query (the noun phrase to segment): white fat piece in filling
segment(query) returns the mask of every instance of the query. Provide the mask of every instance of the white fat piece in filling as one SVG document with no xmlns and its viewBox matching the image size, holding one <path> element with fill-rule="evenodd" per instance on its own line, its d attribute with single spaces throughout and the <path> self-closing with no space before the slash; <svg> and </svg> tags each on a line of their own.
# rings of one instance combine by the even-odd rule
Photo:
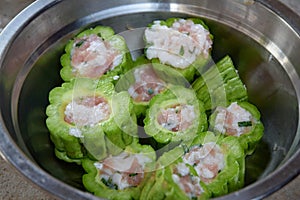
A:
<svg viewBox="0 0 300 200">
<path fill-rule="evenodd" d="M 70 128 L 69 130 L 69 134 L 72 136 L 79 138 L 83 138 L 84 137 L 81 130 L 77 128 Z"/>
<path fill-rule="evenodd" d="M 99 170 L 100 174 L 100 180 L 103 179 L 106 181 L 110 181 L 111 183 L 116 185 L 119 190 L 123 190 L 123 189 L 136 185 L 131 185 L 133 184 L 139 184 L 137 183 L 141 180 L 136 180 L 134 181 L 138 181 L 134 183 L 129 179 L 131 178 L 135 179 L 134 178 L 130 176 L 139 176 L 139 179 L 143 178 L 144 169 L 146 164 L 151 162 L 151 159 L 145 155 L 141 153 L 137 154 L 129 154 L 125 152 L 122 153 L 116 156 L 111 156 L 107 158 L 103 161 L 94 163 L 94 166 Z"/>
<path fill-rule="evenodd" d="M 183 156 L 183 162 L 193 166 L 202 181 L 207 182 L 211 182 L 225 166 L 225 158 L 223 153 L 222 150 L 219 145 L 214 142 L 209 142 L 200 147 L 196 146 L 194 147 L 187 153 Z"/>
<path fill-rule="evenodd" d="M 106 102 L 102 102 L 96 105 L 90 106 L 92 105 L 87 105 L 79 103 L 76 101 L 71 101 L 66 107 L 64 113 L 67 118 L 71 119 L 71 121 L 77 128 L 71 128 L 69 132 L 69 134 L 74 136 L 76 137 L 80 137 L 82 136 L 80 132 L 79 128 L 83 126 L 94 126 L 100 122 L 108 118 L 109 118 L 110 112 L 110 107 L 108 103 Z M 87 98 L 88 102 L 89 98 Z"/>
<path fill-rule="evenodd" d="M 252 125 L 248 126 L 241 126 L 238 124 L 244 122 L 248 122 L 252 123 L 254 120 L 250 112 L 249 112 L 237 104 L 237 102 L 233 102 L 231 105 L 226 108 L 222 107 L 218 107 L 216 108 L 217 116 L 216 114 L 214 129 L 220 132 L 220 133 L 232 135 L 237 136 L 239 136 L 247 132 L 251 129 Z"/>
<path fill-rule="evenodd" d="M 175 183 L 179 186 L 182 191 L 184 191 L 189 198 L 191 198 L 200 196 L 203 191 L 204 191 L 200 184 L 200 178 L 196 176 L 192 175 L 191 176 L 190 169 L 183 163 L 178 163 L 175 168 L 175 172 L 172 174 L 172 178 L 174 182 Z"/>
<path fill-rule="evenodd" d="M 168 64 L 176 68 L 185 69 L 195 61 L 201 53 L 204 57 L 208 57 L 210 49 L 212 45 L 212 41 L 210 38 L 210 33 L 203 26 L 199 24 L 194 24 L 193 20 L 187 20 L 181 19 L 175 22 L 174 22 L 172 26 L 168 27 L 164 25 L 160 25 L 160 21 L 156 21 L 153 25 L 145 30 L 145 39 L 149 45 L 147 48 L 146 55 L 148 59 L 158 58 L 162 64 Z"/>
<path fill-rule="evenodd" d="M 163 128 L 170 130 L 177 131 L 184 131 L 190 127 L 196 118 L 196 116 L 194 106 L 190 105 L 180 105 L 173 108 L 169 108 L 162 110 L 159 122 Z"/>
<path fill-rule="evenodd" d="M 143 66 L 135 69 L 134 72 L 135 83 L 129 87 L 128 92 L 133 99 L 138 102 L 146 102 L 150 100 L 151 98 L 159 93 L 165 88 L 165 84 L 156 74 L 151 65 L 145 65 Z"/>
<path fill-rule="evenodd" d="M 89 35 L 77 40 L 80 40 L 74 43 L 74 46 L 71 53 L 72 57 L 71 63 L 73 67 L 73 72 L 78 72 L 82 75 L 86 75 L 90 77 L 97 77 L 112 69 L 120 64 L 121 64 L 123 58 L 123 54 L 113 47 L 113 42 L 109 41 L 105 41 L 96 35 Z"/>
</svg>

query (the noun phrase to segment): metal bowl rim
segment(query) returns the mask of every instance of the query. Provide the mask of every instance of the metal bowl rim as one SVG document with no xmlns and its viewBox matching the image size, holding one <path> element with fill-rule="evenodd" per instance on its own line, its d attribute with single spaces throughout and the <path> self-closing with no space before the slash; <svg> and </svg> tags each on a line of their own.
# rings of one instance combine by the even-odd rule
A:
<svg viewBox="0 0 300 200">
<path fill-rule="evenodd" d="M 1 156 L 18 170 L 23 176 L 37 185 L 41 188 L 63 199 L 68 195 L 68 198 L 95 199 L 99 199 L 89 193 L 78 190 L 58 180 L 50 175 L 38 166 L 26 156 L 9 135 L 4 123 L 2 116 L 0 116 L 0 137 L 2 138 L 0 141 Z M 300 174 L 300 169 L 299 165 L 300 159 L 300 149 L 298 149 L 292 157 L 284 164 L 265 178 L 254 183 L 240 190 L 216 199 L 237 199 L 246 193 L 249 198 L 262 198 L 281 188 L 291 180 Z M 37 0 L 17 15 L 3 30 L 0 35 L 1 38 L 0 43 L 0 63 L 2 66 L 2 59 L 8 50 L 7 49 L 25 25 L 26 26 L 36 16 L 49 8 L 54 6 L 63 0 Z M 257 0 L 255 1 L 271 10 L 277 14 L 292 27 L 295 32 L 300 36 L 300 16 L 285 5 L 271 0 Z M 280 184 L 275 180 L 281 180 Z M 264 186 L 263 189 L 259 186 Z"/>
</svg>

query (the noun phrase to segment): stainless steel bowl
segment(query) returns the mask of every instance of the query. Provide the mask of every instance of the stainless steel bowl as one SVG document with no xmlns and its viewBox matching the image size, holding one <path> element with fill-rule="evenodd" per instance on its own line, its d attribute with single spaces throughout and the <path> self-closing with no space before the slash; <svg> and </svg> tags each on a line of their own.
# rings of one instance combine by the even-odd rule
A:
<svg viewBox="0 0 300 200">
<path fill-rule="evenodd" d="M 59 59 L 68 40 L 82 29 L 100 24 L 112 26 L 117 33 L 122 33 L 127 40 L 133 55 L 138 54 L 140 35 L 133 37 L 131 33 L 145 26 L 154 19 L 164 19 L 170 17 L 181 17 L 194 16 L 203 18 L 209 26 L 214 38 L 213 58 L 217 60 L 227 54 L 232 57 L 241 75 L 248 88 L 251 102 L 257 105 L 262 114 L 262 120 L 265 125 L 265 134 L 254 155 L 247 158 L 246 177 L 246 186 L 240 190 L 218 199 L 242 199 L 262 198 L 277 190 L 299 174 L 300 170 L 300 132 L 299 128 L 300 66 L 300 17 L 277 1 L 265 0 L 172 0 L 168 1 L 160 0 L 87 0 L 83 1 L 38 0 L 18 15 L 5 29 L 0 36 L 0 99 L 1 103 L 0 146 L 2 155 L 29 179 L 45 190 L 61 199 L 98 199 L 85 191 L 81 183 L 82 170 L 79 166 L 61 161 L 54 156 L 53 149 L 45 123 L 45 109 L 48 104 L 48 93 L 52 88 L 61 84 L 59 73 L 60 68 Z"/>
</svg>

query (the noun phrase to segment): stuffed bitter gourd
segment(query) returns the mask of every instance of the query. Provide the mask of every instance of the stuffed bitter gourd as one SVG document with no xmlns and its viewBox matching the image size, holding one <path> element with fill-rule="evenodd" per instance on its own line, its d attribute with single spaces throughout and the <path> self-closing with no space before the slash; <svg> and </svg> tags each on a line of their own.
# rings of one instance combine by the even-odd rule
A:
<svg viewBox="0 0 300 200">
<path fill-rule="evenodd" d="M 248 97 L 247 91 L 245 86 L 241 80 L 234 66 L 230 57 L 226 56 L 221 60 L 217 64 L 213 66 L 200 77 L 193 82 L 192 86 L 196 93 L 198 98 L 204 102 L 205 110 L 213 110 L 217 106 L 228 106 L 231 102 L 240 101 L 247 101 Z"/>
<path fill-rule="evenodd" d="M 125 200 L 138 199 L 140 198 L 140 194 L 142 189 L 147 182 L 155 166 L 156 155 L 154 150 L 150 146 L 146 145 L 142 145 L 137 143 L 132 143 L 131 145 L 127 146 L 125 150 L 119 154 L 114 156 L 109 156 L 103 160 L 95 162 L 87 159 L 83 160 L 83 167 L 87 173 L 83 177 L 83 183 L 87 190 L 93 193 L 97 196 L 108 199 L 121 199 Z"/>
<path fill-rule="evenodd" d="M 95 79 L 100 78 L 104 74 L 108 74 L 112 76 L 116 76 L 126 71 L 128 66 L 130 67 L 131 60 L 131 56 L 125 41 L 124 38 L 119 35 L 115 35 L 115 34 L 112 28 L 104 26 L 97 26 L 97 27 L 86 30 L 80 33 L 73 39 L 69 41 L 65 48 L 65 54 L 61 58 L 61 63 L 63 67 L 60 72 L 61 76 L 64 81 L 69 81 L 74 78 L 79 77 L 83 77 Z"/>
<path fill-rule="evenodd" d="M 48 117 L 46 121 L 47 126 L 50 132 L 50 136 L 55 146 L 58 157 L 69 162 L 73 160 L 76 162 L 87 155 L 91 155 L 92 158 L 99 159 L 105 157 L 107 153 L 116 152 L 120 151 L 132 142 L 137 133 L 136 118 L 132 110 L 132 104 L 129 95 L 125 92 L 115 93 L 113 84 L 108 81 L 99 81 L 83 78 L 78 78 L 66 83 L 63 83 L 61 87 L 54 88 L 49 95 L 50 104 L 47 108 L 46 113 Z"/>
<path fill-rule="evenodd" d="M 245 166 L 245 155 L 243 149 L 238 140 L 238 139 L 232 136 L 228 137 L 223 137 L 212 132 L 209 131 L 204 134 L 201 134 L 195 138 L 190 147 L 189 152 L 195 148 L 195 145 L 197 150 L 197 145 L 202 147 L 207 148 L 204 152 L 209 152 L 210 155 L 204 157 L 204 160 L 200 161 L 201 164 L 195 167 L 201 179 L 207 186 L 207 187 L 211 192 L 213 197 L 224 195 L 237 190 L 244 186 Z M 205 170 L 206 164 L 214 163 L 220 167 L 218 171 L 214 168 L 209 168 L 210 172 Z M 223 153 L 223 165 L 217 160 L 222 157 Z M 214 172 L 215 176 L 211 176 Z M 190 155 L 191 159 L 194 156 Z M 192 164 L 191 160 L 188 161 Z M 198 170 L 197 167 L 201 167 Z"/>
<path fill-rule="evenodd" d="M 209 121 L 211 126 L 210 129 L 217 133 L 227 135 L 231 135 L 237 137 L 245 151 L 245 154 L 249 155 L 252 154 L 256 147 L 256 146 L 261 139 L 263 135 L 264 130 L 264 126 L 260 120 L 260 113 L 258 109 L 254 105 L 247 102 L 232 102 L 228 107 L 224 107 L 218 106 L 215 110 L 210 117 Z"/>
<path fill-rule="evenodd" d="M 146 112 L 146 116 L 144 120 L 144 127 L 146 134 L 152 136 L 159 143 L 165 144 L 170 142 L 174 142 L 185 141 L 189 140 L 199 133 L 207 130 L 207 117 L 202 103 L 196 97 L 193 90 L 182 86 L 170 86 L 166 91 L 155 96 L 151 99 L 149 104 L 149 108 Z"/>
<path fill-rule="evenodd" d="M 197 70 L 201 73 L 203 67 L 210 58 L 210 52 L 212 45 L 212 36 L 209 32 L 207 27 L 202 20 L 195 18 L 182 19 L 180 18 L 171 18 L 164 21 L 155 21 L 146 28 L 144 35 L 144 39 L 146 43 L 145 54 L 148 59 L 153 60 L 154 63 L 163 63 L 165 68 L 171 67 L 176 70 L 189 81 L 192 81 Z"/>
<path fill-rule="evenodd" d="M 154 176 L 151 177 L 143 189 L 141 195 L 140 199 L 149 200 L 170 200 L 174 199 L 187 200 L 192 199 L 203 200 L 208 199 L 211 195 L 210 191 L 207 188 L 205 184 L 201 182 L 199 178 L 188 166 L 177 164 L 186 171 L 189 175 L 183 175 L 177 174 L 176 164 L 172 165 L 165 168 L 157 170 Z M 184 182 L 182 184 L 178 183 L 180 181 Z"/>
<path fill-rule="evenodd" d="M 152 97 L 164 91 L 167 87 L 167 83 L 160 78 L 159 78 L 154 69 L 151 63 L 145 57 L 141 56 L 133 64 L 132 69 L 122 76 L 118 81 L 115 87 L 117 91 L 127 91 L 131 97 L 134 105 L 134 109 L 137 116 L 141 118 L 144 117 L 146 109 L 148 108 L 149 102 Z"/>
<path fill-rule="evenodd" d="M 214 197 L 229 193 L 242 187 L 244 179 L 244 153 L 236 138 L 232 137 L 225 138 L 216 136 L 211 132 L 204 132 L 195 138 L 189 147 L 181 145 L 170 151 L 162 155 L 158 160 L 158 167 L 159 169 L 153 177 L 149 181 L 149 186 L 145 186 L 141 196 L 147 199 L 178 199 L 179 196 L 182 199 L 206 199 L 210 197 Z"/>
</svg>

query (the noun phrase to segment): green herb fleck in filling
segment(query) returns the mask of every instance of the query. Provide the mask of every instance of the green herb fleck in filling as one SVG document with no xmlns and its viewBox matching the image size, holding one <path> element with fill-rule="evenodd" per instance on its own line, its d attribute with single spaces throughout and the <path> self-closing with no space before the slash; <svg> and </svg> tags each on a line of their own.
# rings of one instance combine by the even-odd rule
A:
<svg viewBox="0 0 300 200">
<path fill-rule="evenodd" d="M 103 178 L 100 180 L 108 187 L 112 189 L 118 190 L 118 186 L 112 182 L 112 179 L 110 178 L 107 180 L 106 180 Z"/>
<path fill-rule="evenodd" d="M 86 41 L 83 39 L 81 40 L 75 44 L 75 48 L 76 46 L 77 48 L 81 46 L 82 46 L 82 44 Z"/>
<path fill-rule="evenodd" d="M 179 55 L 182 56 L 184 55 L 184 47 L 182 45 L 180 49 Z"/>
<path fill-rule="evenodd" d="M 252 122 L 250 121 L 240 121 L 242 122 L 238 122 L 238 126 L 241 127 L 247 127 L 252 126 Z"/>
</svg>

